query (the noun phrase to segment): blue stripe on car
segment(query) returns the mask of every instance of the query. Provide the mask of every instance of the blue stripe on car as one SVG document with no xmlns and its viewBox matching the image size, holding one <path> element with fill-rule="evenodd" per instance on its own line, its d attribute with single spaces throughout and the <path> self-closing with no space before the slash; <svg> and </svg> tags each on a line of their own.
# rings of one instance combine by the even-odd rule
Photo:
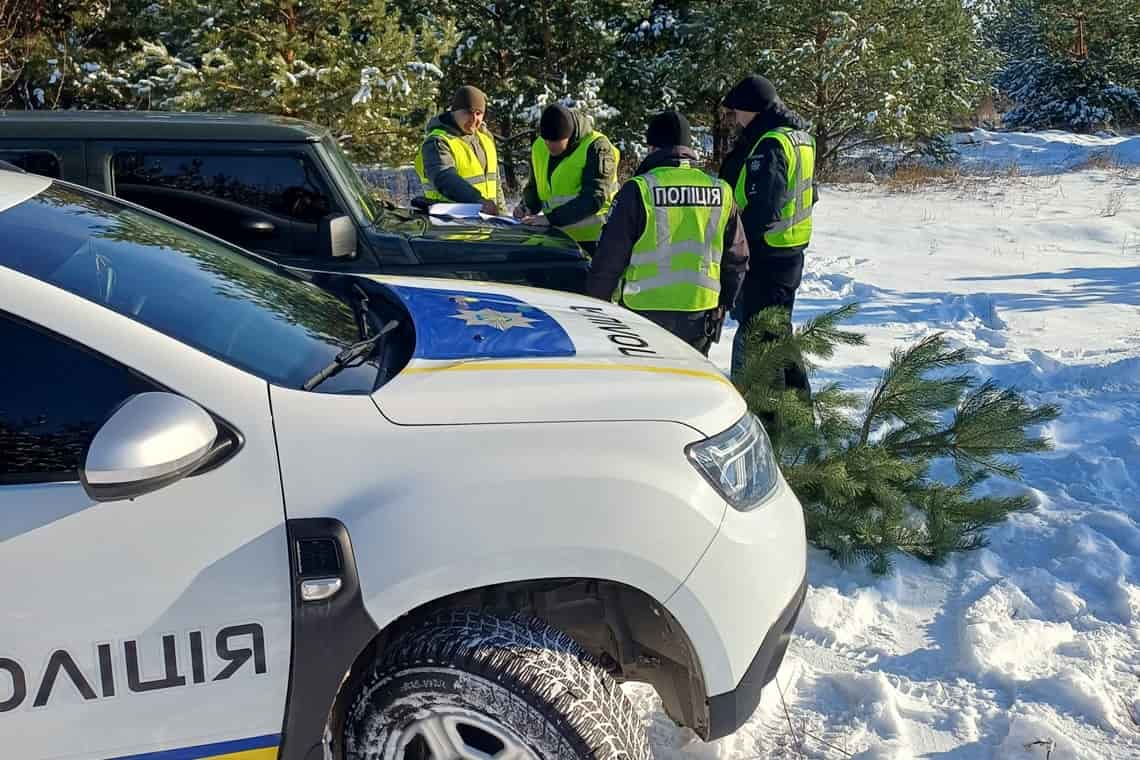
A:
<svg viewBox="0 0 1140 760">
<path fill-rule="evenodd" d="M 390 286 L 413 316 L 416 333 L 415 358 L 438 360 L 485 358 L 564 357 L 576 355 L 575 348 L 568 334 L 554 318 L 542 310 L 514 297 L 501 294 L 484 294 L 459 290 Z"/>
</svg>

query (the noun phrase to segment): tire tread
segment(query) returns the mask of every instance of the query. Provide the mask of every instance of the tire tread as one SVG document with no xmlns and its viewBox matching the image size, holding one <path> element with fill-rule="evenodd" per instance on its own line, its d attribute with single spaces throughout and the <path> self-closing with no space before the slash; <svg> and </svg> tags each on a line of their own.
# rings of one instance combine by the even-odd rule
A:
<svg viewBox="0 0 1140 760">
<path fill-rule="evenodd" d="M 516 714 L 522 719 L 527 704 L 547 718 L 542 726 L 528 726 L 528 733 L 560 758 L 569 750 L 569 757 L 603 760 L 649 760 L 651 755 L 640 717 L 617 683 L 590 654 L 567 634 L 524 612 L 503 617 L 476 610 L 447 610 L 419 622 L 386 647 L 377 658 L 350 710 L 348 747 L 353 758 L 353 725 L 359 727 L 372 690 L 394 673 L 419 666 L 443 667 L 483 677 L 505 688 L 516 699 L 505 699 L 489 688 L 485 696 L 496 710 L 524 709 Z M 526 704 L 505 704 L 519 700 Z"/>
</svg>

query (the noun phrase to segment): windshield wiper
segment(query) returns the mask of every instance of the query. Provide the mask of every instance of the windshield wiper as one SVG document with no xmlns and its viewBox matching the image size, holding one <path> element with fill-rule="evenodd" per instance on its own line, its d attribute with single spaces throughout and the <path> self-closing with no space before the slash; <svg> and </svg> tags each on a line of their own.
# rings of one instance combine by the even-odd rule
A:
<svg viewBox="0 0 1140 760">
<path fill-rule="evenodd" d="M 309 391 L 313 389 L 325 380 L 351 365 L 354 360 L 360 359 L 362 364 L 381 344 L 385 336 L 399 325 L 399 321 L 394 319 L 388 322 L 376 333 L 341 350 L 334 358 L 332 362 L 307 380 L 302 386 L 303 390 Z"/>
<path fill-rule="evenodd" d="M 369 307 L 369 298 L 367 293 L 359 284 L 353 283 L 352 289 L 356 296 L 352 303 L 359 333 L 361 338 L 365 339 L 369 338 L 372 332 L 372 314 Z"/>
</svg>

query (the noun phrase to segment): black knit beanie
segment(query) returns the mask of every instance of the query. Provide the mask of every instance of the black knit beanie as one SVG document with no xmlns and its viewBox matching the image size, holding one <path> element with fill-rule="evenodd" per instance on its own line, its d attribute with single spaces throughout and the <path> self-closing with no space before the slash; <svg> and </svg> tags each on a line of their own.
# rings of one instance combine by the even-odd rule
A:
<svg viewBox="0 0 1140 760">
<path fill-rule="evenodd" d="M 744 111 L 759 113 L 765 112 L 769 110 L 780 102 L 774 85 L 767 79 L 761 76 L 753 75 L 743 79 L 729 91 L 722 101 L 724 107 Z"/>
<path fill-rule="evenodd" d="M 647 145 L 663 148 L 669 146 L 678 146 L 691 147 L 691 131 L 689 121 L 681 114 L 674 111 L 666 111 L 653 117 L 649 123 L 646 135 L 646 141 Z"/>
<path fill-rule="evenodd" d="M 541 114 L 539 129 L 539 134 L 543 139 L 552 140 L 559 140 L 569 138 L 573 131 L 573 116 L 570 110 L 559 104 L 553 104 L 546 107 Z"/>
<path fill-rule="evenodd" d="M 451 110 L 478 110 L 486 112 L 486 95 L 479 89 L 470 85 L 464 85 L 455 91 L 452 97 L 450 105 Z"/>
</svg>

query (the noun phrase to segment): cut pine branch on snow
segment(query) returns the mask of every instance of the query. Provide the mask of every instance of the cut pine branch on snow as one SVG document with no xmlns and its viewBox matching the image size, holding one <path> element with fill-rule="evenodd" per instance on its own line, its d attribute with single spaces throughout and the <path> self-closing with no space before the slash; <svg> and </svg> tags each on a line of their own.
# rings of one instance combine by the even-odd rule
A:
<svg viewBox="0 0 1140 760">
<path fill-rule="evenodd" d="M 902 552 L 936 563 L 952 553 L 986 546 L 985 529 L 1012 514 L 1034 508 L 1028 495 L 1000 497 L 979 493 L 979 488 L 992 474 L 1013 480 L 1021 473 L 1016 456 L 1048 451 L 1051 443 L 1033 431 L 1058 417 L 1059 409 L 1051 404 L 1033 406 L 1018 392 L 991 381 L 979 382 L 970 370 L 971 351 L 953 347 L 940 332 L 892 352 L 891 360 L 868 399 L 846 392 L 837 384 L 826 385 L 810 397 L 784 386 L 784 368 L 797 363 L 810 373 L 815 370 L 814 360 L 831 358 L 838 345 L 863 346 L 863 335 L 840 328 L 840 323 L 856 313 L 854 304 L 820 315 L 795 330 L 789 330 L 786 311 L 767 309 L 746 326 L 746 360 L 736 383 L 753 411 L 763 420 L 786 478 L 804 506 L 809 539 L 844 563 L 865 562 L 877 574 L 889 570 L 893 553 Z M 958 473 L 957 482 L 944 482 L 930 475 L 934 463 L 952 460 Z"/>
</svg>

